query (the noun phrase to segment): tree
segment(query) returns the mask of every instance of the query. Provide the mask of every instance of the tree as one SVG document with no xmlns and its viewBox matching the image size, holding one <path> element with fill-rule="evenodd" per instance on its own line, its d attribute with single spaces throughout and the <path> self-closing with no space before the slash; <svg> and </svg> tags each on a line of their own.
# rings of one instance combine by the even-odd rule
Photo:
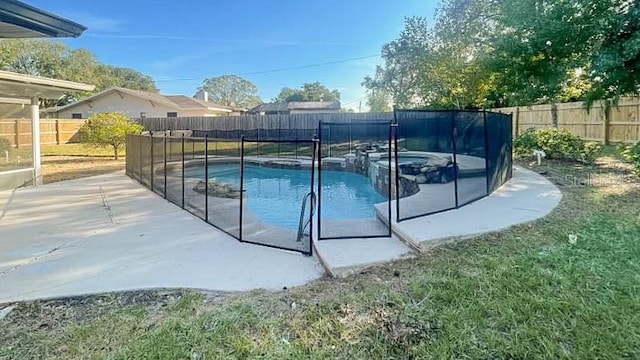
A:
<svg viewBox="0 0 640 360">
<path fill-rule="evenodd" d="M 592 86 L 587 96 L 587 100 L 591 103 L 595 100 L 610 97 L 616 98 L 626 95 L 640 95 L 640 2 L 636 1 L 619 6 L 614 16 L 610 16 L 607 22 L 600 41 L 596 45 L 598 52 L 592 56 L 591 71 L 589 75 L 592 80 Z"/>
<path fill-rule="evenodd" d="M 367 104 L 371 112 L 387 112 L 392 111 L 391 100 L 389 95 L 383 91 L 371 91 L 367 96 Z"/>
<path fill-rule="evenodd" d="M 405 27 L 396 40 L 383 45 L 381 55 L 385 63 L 381 66 L 377 66 L 374 75 L 365 77 L 362 85 L 370 90 L 383 91 L 389 94 L 398 107 L 408 107 L 425 105 L 424 99 L 419 92 L 420 70 L 420 60 L 433 49 L 433 39 L 425 19 L 420 17 L 405 18 Z"/>
<path fill-rule="evenodd" d="M 152 78 L 132 69 L 112 66 L 100 63 L 90 51 L 85 49 L 73 49 L 62 43 L 43 40 L 25 40 L 7 39 L 0 42 L 0 69 L 25 74 L 93 84 L 97 88 L 92 92 L 69 92 L 59 100 L 45 100 L 45 106 L 63 105 L 80 98 L 89 96 L 113 86 L 119 86 L 137 90 L 157 92 L 155 82 Z"/>
<path fill-rule="evenodd" d="M 209 95 L 209 99 L 214 102 L 223 105 L 234 107 L 240 107 L 249 108 L 259 104 L 262 102 L 258 95 L 257 86 L 248 80 L 236 75 L 224 75 L 222 76 L 214 77 L 204 80 L 198 91 L 207 91 Z"/>
<path fill-rule="evenodd" d="M 271 100 L 274 102 L 308 101 L 324 101 L 331 102 L 340 100 L 340 92 L 337 90 L 330 90 L 324 85 L 319 82 L 312 83 L 306 83 L 302 85 L 300 89 L 293 89 L 285 86 L 278 95 Z"/>
<path fill-rule="evenodd" d="M 151 92 L 158 92 L 155 82 L 152 78 L 133 69 L 102 64 L 99 64 L 96 69 L 97 84 L 96 85 L 99 91 L 105 90 L 110 87 L 117 86 L 135 90 L 139 90 Z"/>
<path fill-rule="evenodd" d="M 125 114 L 121 112 L 107 112 L 93 114 L 82 127 L 80 131 L 83 138 L 83 142 L 98 147 L 113 147 L 115 161 L 119 159 L 119 150 L 123 148 L 126 142 L 126 134 L 133 133 L 140 133 L 143 129 L 142 125 L 135 123 Z"/>
<path fill-rule="evenodd" d="M 376 68 L 375 74 L 365 78 L 363 84 L 367 89 L 389 93 L 397 105 L 402 107 L 423 106 L 446 108 L 472 108 L 510 106 L 564 101 L 587 100 L 591 102 L 598 99 L 640 94 L 640 2 L 636 0 L 574 0 L 552 1 L 528 0 L 442 0 L 436 17 L 435 26 L 429 28 L 424 18 L 408 18 L 398 38 L 382 47 L 383 65 Z"/>
<path fill-rule="evenodd" d="M 292 101 L 303 101 L 303 95 L 301 90 L 295 89 L 288 87 L 284 87 L 276 97 L 272 98 L 271 102 L 278 103 L 284 103 Z"/>
</svg>

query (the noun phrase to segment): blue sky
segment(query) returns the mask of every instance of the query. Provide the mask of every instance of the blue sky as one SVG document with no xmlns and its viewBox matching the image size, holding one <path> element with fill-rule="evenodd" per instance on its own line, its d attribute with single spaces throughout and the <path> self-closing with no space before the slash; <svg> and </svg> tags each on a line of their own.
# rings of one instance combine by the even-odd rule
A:
<svg viewBox="0 0 640 360">
<path fill-rule="evenodd" d="M 175 1 L 132 0 L 128 1 L 24 0 L 29 4 L 71 19 L 90 28 L 79 38 L 63 40 L 71 46 L 88 48 L 104 63 L 133 68 L 153 77 L 162 93 L 193 95 L 204 78 L 226 74 L 240 74 L 256 84 L 263 101 L 270 101 L 284 86 L 298 87 L 307 82 L 320 81 L 331 89 L 337 89 L 341 92 L 343 106 L 357 109 L 360 99 L 364 105 L 365 92 L 360 85 L 365 75 L 373 73 L 375 65 L 382 62 L 379 55 L 382 44 L 394 39 L 402 29 L 404 16 L 426 16 L 431 22 L 437 4 L 435 0 L 351 0 L 297 1 L 285 0 L 263 1 L 255 0 Z M 330 62 L 354 58 L 362 59 L 334 64 L 293 70 L 254 74 L 270 70 Z"/>
</svg>

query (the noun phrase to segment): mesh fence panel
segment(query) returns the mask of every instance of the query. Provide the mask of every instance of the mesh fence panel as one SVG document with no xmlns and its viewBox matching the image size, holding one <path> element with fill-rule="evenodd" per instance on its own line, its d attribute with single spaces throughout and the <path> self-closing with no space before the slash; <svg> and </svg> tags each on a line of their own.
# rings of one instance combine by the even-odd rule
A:
<svg viewBox="0 0 640 360">
<path fill-rule="evenodd" d="M 311 252 L 310 224 L 309 219 L 311 208 L 310 199 L 307 195 L 312 191 L 312 169 L 313 141 L 297 142 L 283 142 L 263 140 L 250 140 L 243 142 L 244 147 L 242 187 L 243 191 L 242 212 L 242 241 L 307 253 Z M 298 238 L 300 225 L 307 231 L 301 231 L 302 236 Z M 302 213 L 303 201 L 307 201 L 304 213 Z M 282 149 L 298 149 L 287 153 Z"/>
<path fill-rule="evenodd" d="M 184 205 L 183 200 L 183 168 L 182 147 L 184 143 L 184 137 L 167 137 L 167 148 L 168 152 L 167 157 L 166 182 L 167 182 L 166 193 L 166 199 L 181 207 Z"/>
<path fill-rule="evenodd" d="M 165 171 L 164 167 L 165 151 L 165 135 L 157 136 L 153 135 L 151 140 L 152 142 L 152 185 L 152 190 L 161 195 L 164 195 L 164 182 L 165 178 L 164 175 Z"/>
<path fill-rule="evenodd" d="M 204 154 L 205 142 L 205 138 L 189 138 L 185 140 L 185 147 L 184 188 L 184 200 L 185 208 L 192 213 L 200 218 L 205 219 L 205 195 L 203 183 L 206 177 L 205 172 L 205 158 Z"/>
<path fill-rule="evenodd" d="M 488 162 L 489 190 L 493 192 L 512 177 L 512 119 L 511 115 L 494 113 L 487 113 L 486 116 L 488 142 L 487 146 Z"/>
<path fill-rule="evenodd" d="M 141 136 L 134 134 L 127 134 L 126 143 L 126 174 L 130 177 L 135 180 L 140 181 L 141 166 L 140 161 L 141 156 L 140 149 L 140 142 Z"/>
<path fill-rule="evenodd" d="M 396 153 L 395 166 L 398 172 L 397 189 L 397 204 L 398 221 L 456 208 L 457 167 L 455 162 L 453 137 L 454 119 L 452 112 L 396 111 L 398 152 Z"/>
<path fill-rule="evenodd" d="M 141 136 L 139 141 L 140 155 L 140 182 L 147 187 L 151 189 L 151 180 L 152 176 L 151 167 L 152 161 L 151 156 L 151 152 L 152 140 L 150 136 Z"/>
<path fill-rule="evenodd" d="M 391 236 L 390 228 L 377 218 L 377 211 L 383 216 L 388 216 L 390 201 L 390 180 L 389 171 L 391 163 L 390 136 L 391 126 L 390 121 L 368 122 L 334 123 L 319 122 L 321 168 L 319 172 L 319 239 L 359 238 Z"/>
<path fill-rule="evenodd" d="M 241 178 L 241 160 L 240 156 L 241 142 L 236 140 L 216 139 L 207 139 L 207 148 L 208 152 L 205 177 L 208 182 L 206 188 L 208 195 L 205 200 L 207 222 L 234 237 L 240 240 L 240 216 L 241 194 L 240 190 Z"/>
<path fill-rule="evenodd" d="M 483 113 L 475 112 L 457 112 L 455 115 L 455 134 L 457 175 L 458 206 L 462 206 L 483 197 L 487 195 L 487 175 L 486 162 L 485 123 Z"/>
</svg>

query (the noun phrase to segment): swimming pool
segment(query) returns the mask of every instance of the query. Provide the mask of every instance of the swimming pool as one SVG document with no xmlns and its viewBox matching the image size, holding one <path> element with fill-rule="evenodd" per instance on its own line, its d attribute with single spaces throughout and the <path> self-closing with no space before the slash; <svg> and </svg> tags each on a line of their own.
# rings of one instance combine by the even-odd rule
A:
<svg viewBox="0 0 640 360">
<path fill-rule="evenodd" d="M 300 210 L 303 198 L 310 190 L 310 169 L 284 169 L 245 164 L 244 169 L 244 188 L 247 199 L 248 210 L 254 215 L 266 223 L 290 229 L 297 230 Z M 328 220 L 369 219 L 375 217 L 373 205 L 388 200 L 373 188 L 369 179 L 365 176 L 343 171 L 322 171 L 322 218 Z M 209 180 L 214 178 L 219 182 L 240 186 L 240 164 L 213 164 L 209 170 Z M 202 168 L 185 169 L 185 176 L 190 177 L 201 178 L 205 175 Z"/>
</svg>

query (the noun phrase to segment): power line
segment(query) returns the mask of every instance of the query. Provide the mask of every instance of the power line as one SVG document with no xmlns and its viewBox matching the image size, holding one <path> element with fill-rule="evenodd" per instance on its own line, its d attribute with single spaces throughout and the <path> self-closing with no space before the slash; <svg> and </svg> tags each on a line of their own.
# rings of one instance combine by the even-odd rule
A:
<svg viewBox="0 0 640 360">
<path fill-rule="evenodd" d="M 359 101 L 363 100 L 368 96 L 366 95 L 364 96 L 363 96 L 354 100 L 352 100 L 348 102 L 341 103 L 342 106 L 358 102 Z"/>
<path fill-rule="evenodd" d="M 242 76 L 263 74 L 288 71 L 309 68 L 329 65 L 342 63 L 359 60 L 371 58 L 380 56 L 377 54 L 373 55 L 370 55 L 339 60 L 327 62 L 312 64 L 282 68 L 261 71 L 257 71 L 237 74 L 238 76 Z M 156 80 L 156 82 L 185 81 L 198 80 L 204 79 L 201 77 L 196 78 L 187 78 L 165 79 Z"/>
</svg>

